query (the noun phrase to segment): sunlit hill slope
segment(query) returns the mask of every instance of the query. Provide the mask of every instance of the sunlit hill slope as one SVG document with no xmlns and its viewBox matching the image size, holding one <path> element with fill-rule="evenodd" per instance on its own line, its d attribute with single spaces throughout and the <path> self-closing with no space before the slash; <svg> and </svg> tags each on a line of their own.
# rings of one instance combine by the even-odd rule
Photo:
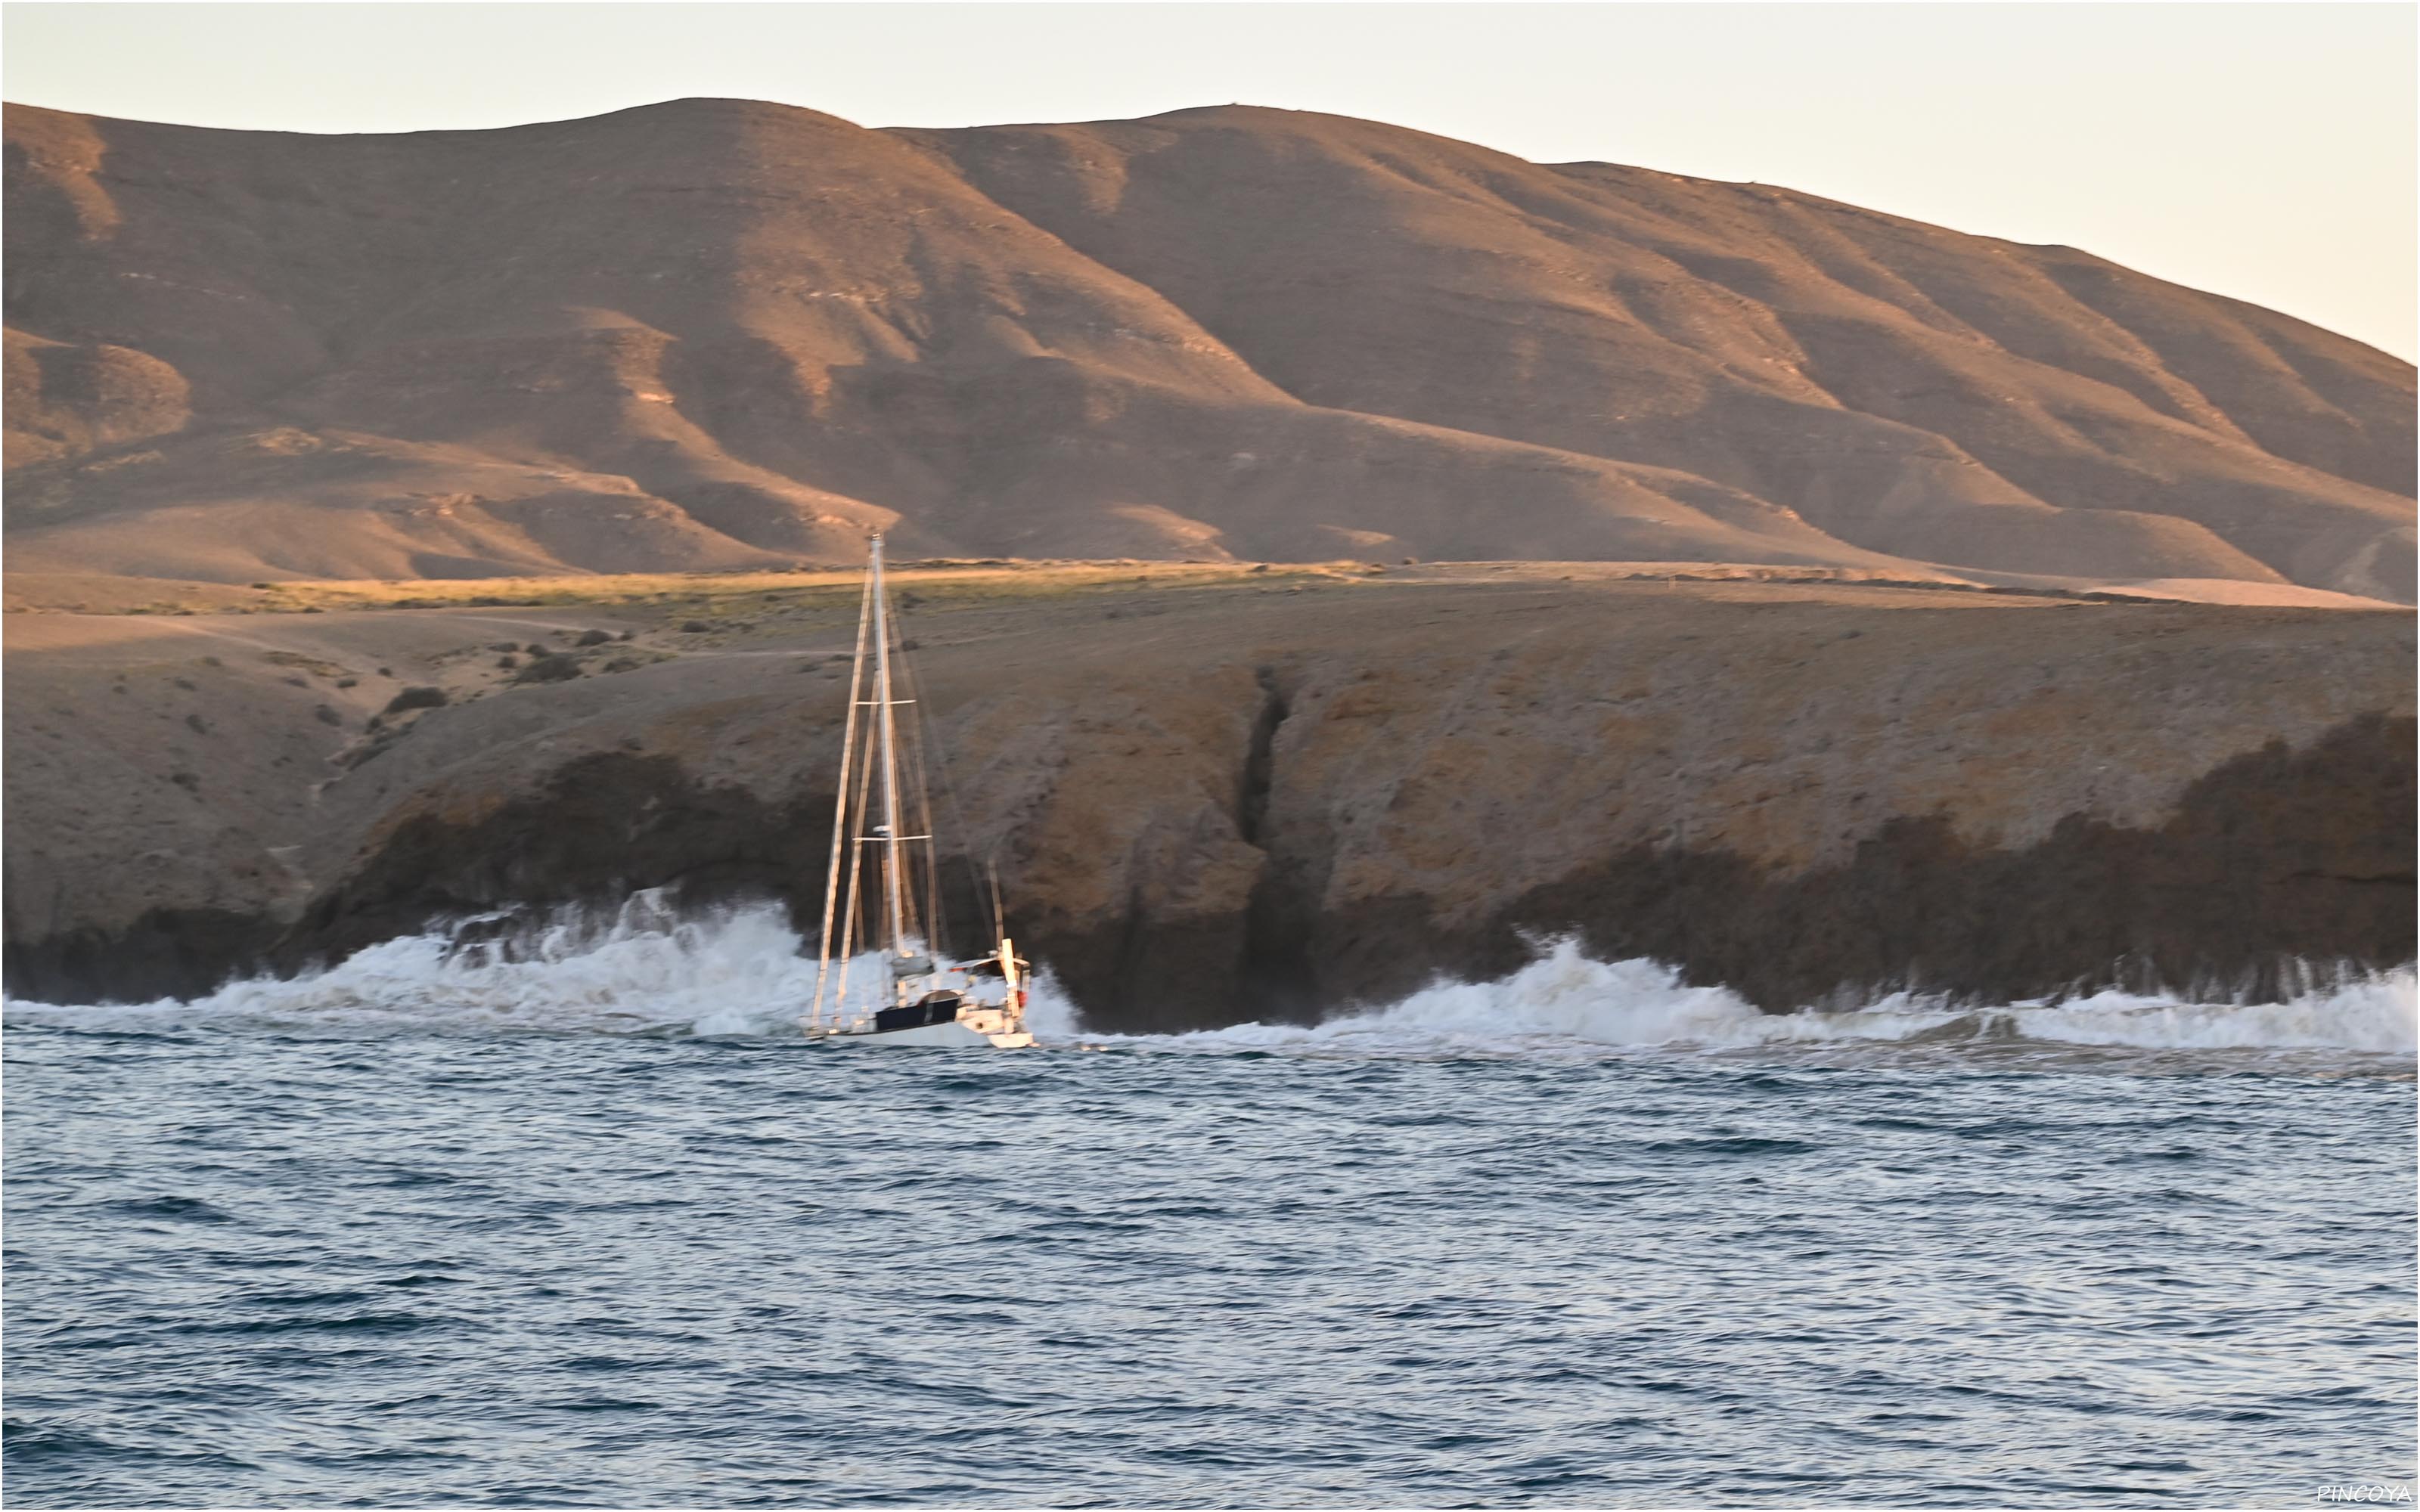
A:
<svg viewBox="0 0 2420 1512">
<path fill-rule="evenodd" d="M 1280 560 L 1514 558 L 1778 563 L 2128 582 L 2185 580 L 2412 597 L 2413 368 L 2284 316 L 2153 280 L 2077 251 L 1970 237 L 1790 192 L 1595 163 L 1545 165 L 1374 122 L 1245 107 L 1186 111 L 1136 122 L 876 131 L 802 109 L 688 100 L 588 119 L 498 131 L 332 137 L 155 126 L 9 106 L 7 124 L 8 548 L 9 570 L 245 580 L 721 568 L 846 560 L 877 525 L 911 554 Z"/>
</svg>

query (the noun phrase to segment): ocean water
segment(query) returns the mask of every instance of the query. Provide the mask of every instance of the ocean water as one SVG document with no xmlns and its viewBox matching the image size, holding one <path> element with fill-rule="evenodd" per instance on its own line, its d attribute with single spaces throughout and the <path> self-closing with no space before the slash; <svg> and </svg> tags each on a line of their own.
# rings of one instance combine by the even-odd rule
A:
<svg viewBox="0 0 2420 1512">
<path fill-rule="evenodd" d="M 1356 1019 L 1155 1039 L 1092 1035 L 1046 1003 L 1043 1049 L 1013 1054 L 811 1047 L 785 1030 L 813 971 L 770 910 L 682 921 L 644 897 L 615 919 L 542 923 L 508 950 L 397 940 L 304 982 L 240 984 L 197 1003 L 7 1009 L 6 1485 L 10 1505 L 2310 1505 L 2325 1486 L 2411 1486 L 2415 1450 L 2413 980 L 2408 971 L 2259 1007 L 2124 997 L 1975 1011 L 1894 998 L 1854 1013 L 1775 1019 L 1645 963 L 1597 964 L 1562 946 L 1506 982 L 1440 986 Z"/>
</svg>

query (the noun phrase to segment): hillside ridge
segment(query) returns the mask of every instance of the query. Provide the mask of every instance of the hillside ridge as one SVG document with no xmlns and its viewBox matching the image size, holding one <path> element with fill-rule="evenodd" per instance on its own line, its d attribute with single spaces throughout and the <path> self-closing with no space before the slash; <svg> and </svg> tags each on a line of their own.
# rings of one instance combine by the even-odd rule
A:
<svg viewBox="0 0 2420 1512">
<path fill-rule="evenodd" d="M 104 574 L 223 582 L 749 568 L 848 560 L 880 528 L 911 554 L 1273 561 L 1423 558 L 1765 563 L 2089 584 L 2196 581 L 2412 599 L 2414 372 L 2409 363 L 2272 311 L 2155 280 L 2080 251 L 1971 236 L 1783 189 L 1593 162 L 1545 165 L 1404 128 L 1314 113 L 1213 105 L 1127 121 L 883 131 L 768 101 L 686 100 L 500 130 L 322 137 L 128 122 L 12 104 L 7 108 L 8 544 L 11 574 Z"/>
</svg>

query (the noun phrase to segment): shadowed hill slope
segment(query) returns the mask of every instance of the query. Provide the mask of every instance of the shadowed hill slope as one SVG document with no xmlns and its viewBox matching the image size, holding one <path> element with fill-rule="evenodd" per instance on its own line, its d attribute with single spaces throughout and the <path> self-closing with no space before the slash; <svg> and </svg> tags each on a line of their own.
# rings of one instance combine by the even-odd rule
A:
<svg viewBox="0 0 2420 1512">
<path fill-rule="evenodd" d="M 2150 280 L 2079 253 L 1972 238 L 1786 192 L 1597 164 L 1548 166 L 1373 122 L 1237 107 L 1095 125 L 877 131 L 789 106 L 689 100 L 588 119 L 489 131 L 324 137 L 145 125 L 9 106 L 7 137 L 8 548 L 11 569 L 220 579 L 725 567 L 848 558 L 876 525 L 914 553 L 1301 559 L 1348 555 L 1906 564 L 2104 581 L 2222 579 L 2411 597 L 2413 369 L 2285 316 Z"/>
</svg>

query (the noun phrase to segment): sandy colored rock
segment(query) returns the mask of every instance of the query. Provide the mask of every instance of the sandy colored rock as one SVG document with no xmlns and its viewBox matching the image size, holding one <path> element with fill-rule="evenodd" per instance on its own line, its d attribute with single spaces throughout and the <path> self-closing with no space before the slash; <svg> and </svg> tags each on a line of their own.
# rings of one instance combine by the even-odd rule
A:
<svg viewBox="0 0 2420 1512">
<path fill-rule="evenodd" d="M 1510 565 L 1127 578 L 1014 572 L 920 579 L 909 629 L 954 774 L 944 810 L 964 918 L 977 917 L 976 868 L 998 864 L 1014 922 L 1104 1024 L 1200 1024 L 1404 991 L 1432 970 L 1484 974 L 1517 963 L 1522 929 L 1575 929 L 1606 950 L 1662 955 L 1778 1007 L 1910 976 L 1946 989 L 2018 995 L 2118 971 L 2258 973 L 2295 954 L 2393 964 L 2410 955 L 2412 624 L 2402 612 L 2164 604 L 1850 584 L 1637 579 Z M 640 886 L 785 899 L 808 921 L 818 906 L 852 601 L 815 587 L 629 604 L 164 617 L 8 615 L 8 922 L 12 992 L 189 992 L 245 962 L 297 965 L 455 914 L 622 895 Z M 521 685 L 489 648 L 520 640 L 581 662 L 575 681 Z M 365 724 L 410 687 L 443 687 L 448 702 Z M 2021 899 L 2040 918 L 2003 930 L 1993 898 Z M 633 638 L 579 646 L 597 627 Z"/>
</svg>

